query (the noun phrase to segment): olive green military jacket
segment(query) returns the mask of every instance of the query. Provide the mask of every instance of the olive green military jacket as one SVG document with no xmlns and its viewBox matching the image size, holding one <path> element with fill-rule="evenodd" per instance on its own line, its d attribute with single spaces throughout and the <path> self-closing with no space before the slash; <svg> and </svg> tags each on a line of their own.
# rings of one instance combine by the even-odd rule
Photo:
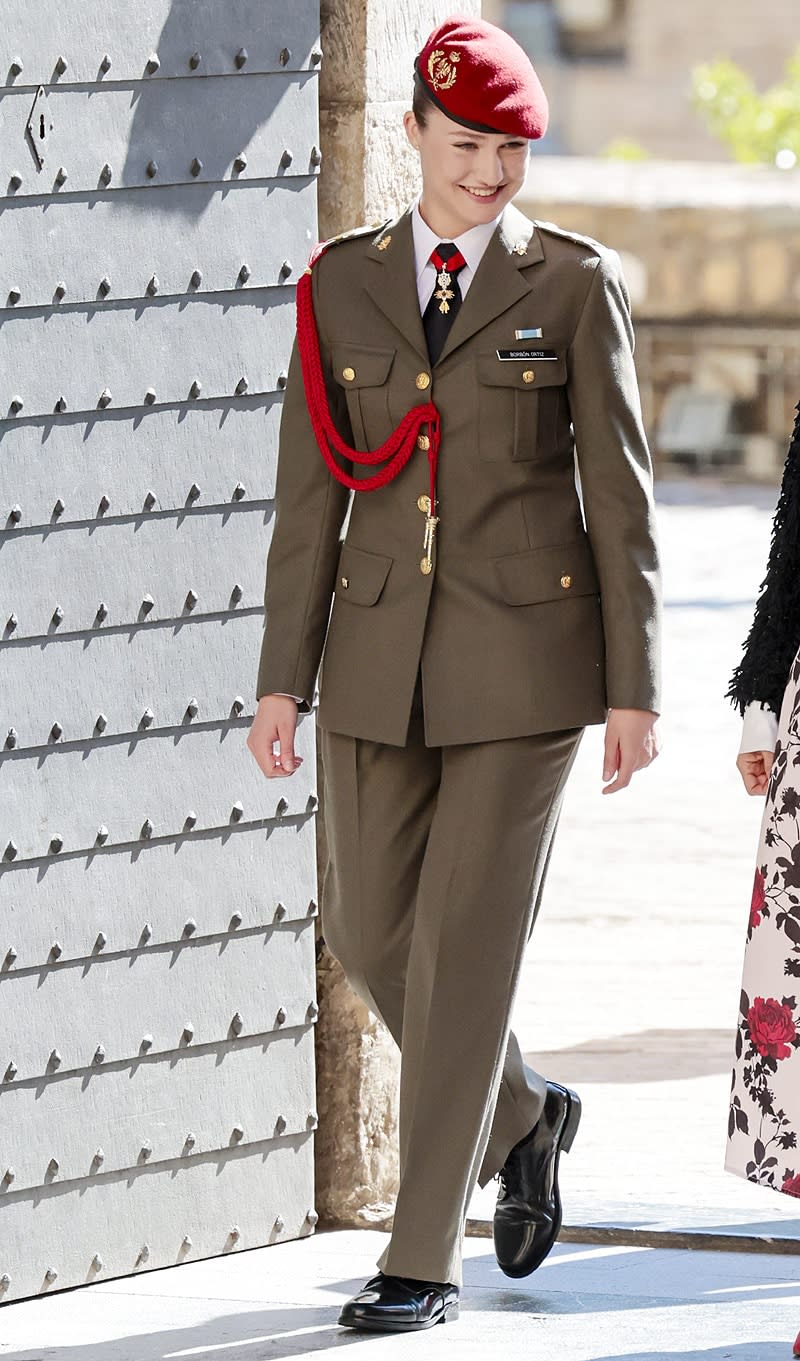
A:
<svg viewBox="0 0 800 1361">
<path fill-rule="evenodd" d="M 373 493 L 354 492 L 345 539 L 340 541 L 351 494 L 329 474 L 311 429 L 296 344 L 282 414 L 273 536 L 267 559 L 264 632 L 255 696 L 281 691 L 304 697 L 300 711 L 310 710 L 320 662 L 318 723 L 333 731 L 395 745 L 404 745 L 415 682 L 421 664 L 427 745 L 441 745 L 500 739 L 603 722 L 609 706 L 659 711 L 660 585 L 649 452 L 641 418 L 628 297 L 617 254 L 596 242 L 529 219 L 509 206 L 486 250 L 436 365 L 430 366 L 418 300 L 410 211 L 379 232 L 358 233 L 333 245 L 314 267 L 314 301 L 330 408 L 342 437 L 360 451 L 381 445 L 412 405 L 434 401 L 441 415 L 438 527 L 432 572 L 421 571 L 426 516 L 418 503 L 429 487 L 428 456 L 419 449 L 394 481 Z M 541 338 L 517 341 L 516 331 L 541 331 Z M 524 357 L 502 360 L 497 352 L 511 350 Z M 531 360 L 526 349 L 554 356 Z M 576 451 L 583 505 L 576 487 Z"/>
</svg>

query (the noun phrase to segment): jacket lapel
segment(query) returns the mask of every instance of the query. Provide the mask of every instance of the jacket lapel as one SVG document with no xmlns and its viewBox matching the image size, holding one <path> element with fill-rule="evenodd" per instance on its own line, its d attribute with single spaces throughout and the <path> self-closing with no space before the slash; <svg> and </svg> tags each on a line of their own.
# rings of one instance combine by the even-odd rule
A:
<svg viewBox="0 0 800 1361">
<path fill-rule="evenodd" d="M 428 350 L 419 305 L 410 208 L 398 219 L 387 226 L 371 245 L 367 253 L 368 265 L 365 275 L 364 285 L 371 299 L 393 325 L 416 350 L 425 364 L 429 364 Z"/>
<path fill-rule="evenodd" d="M 543 260 L 544 256 L 539 234 L 534 231 L 534 223 L 510 204 L 506 209 L 487 248 L 450 332 L 437 364 L 441 363 L 461 345 L 532 291 L 532 284 L 521 271 Z"/>
</svg>

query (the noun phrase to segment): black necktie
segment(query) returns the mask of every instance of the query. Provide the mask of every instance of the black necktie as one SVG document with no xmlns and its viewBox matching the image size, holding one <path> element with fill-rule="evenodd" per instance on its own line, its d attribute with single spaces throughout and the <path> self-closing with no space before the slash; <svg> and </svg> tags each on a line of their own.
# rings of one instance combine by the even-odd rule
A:
<svg viewBox="0 0 800 1361">
<path fill-rule="evenodd" d="M 441 243 L 430 258 L 437 271 L 436 287 L 423 315 L 423 323 L 431 365 L 435 364 L 442 352 L 448 335 L 462 302 L 462 297 L 457 278 L 458 273 L 466 266 L 466 261 L 453 243 Z"/>
</svg>

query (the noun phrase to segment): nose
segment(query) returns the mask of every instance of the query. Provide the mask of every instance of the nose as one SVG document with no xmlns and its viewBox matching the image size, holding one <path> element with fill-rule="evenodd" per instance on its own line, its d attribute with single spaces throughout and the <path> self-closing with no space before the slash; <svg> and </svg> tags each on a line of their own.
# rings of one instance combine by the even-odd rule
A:
<svg viewBox="0 0 800 1361">
<path fill-rule="evenodd" d="M 498 150 L 492 146 L 486 144 L 480 151 L 476 167 L 477 173 L 484 187 L 492 188 L 499 184 L 504 178 L 503 166 Z"/>
</svg>

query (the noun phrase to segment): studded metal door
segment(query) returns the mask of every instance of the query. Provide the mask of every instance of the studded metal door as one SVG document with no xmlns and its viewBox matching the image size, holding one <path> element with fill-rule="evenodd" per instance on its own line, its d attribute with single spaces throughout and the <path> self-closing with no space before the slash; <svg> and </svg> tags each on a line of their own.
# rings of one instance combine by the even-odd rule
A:
<svg viewBox="0 0 800 1361">
<path fill-rule="evenodd" d="M 319 13 L 317 0 L 85 0 L 6 1 L 0 43 L 0 1302 L 298 1236 L 313 1229 L 315 816 L 313 721 L 300 723 L 301 772 L 279 788 L 264 779 L 245 746 L 253 709 L 281 398 L 294 324 L 294 280 L 315 235 L 318 122 Z"/>
</svg>

